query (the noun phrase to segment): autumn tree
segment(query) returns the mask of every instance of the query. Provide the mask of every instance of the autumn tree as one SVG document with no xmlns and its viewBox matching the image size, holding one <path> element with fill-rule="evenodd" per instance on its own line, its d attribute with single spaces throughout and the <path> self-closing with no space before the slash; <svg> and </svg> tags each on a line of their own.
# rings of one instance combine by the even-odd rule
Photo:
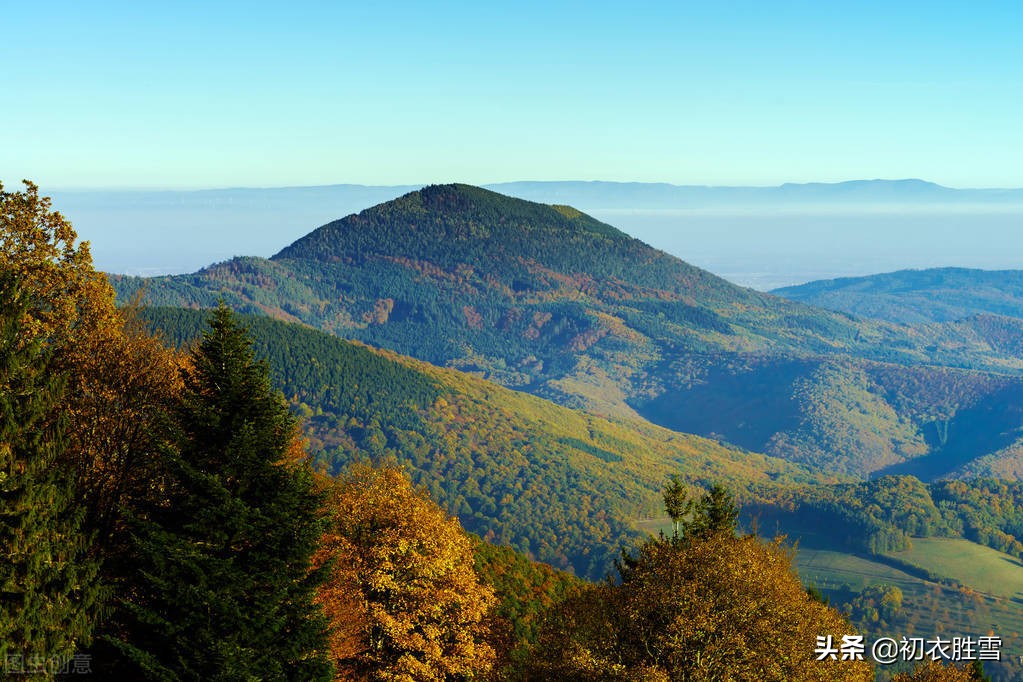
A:
<svg viewBox="0 0 1023 682">
<path fill-rule="evenodd" d="M 71 472 L 60 465 L 60 458 L 67 446 L 66 421 L 56 413 L 65 380 L 53 371 L 50 359 L 39 339 L 26 338 L 24 327 L 28 300 L 16 277 L 9 272 L 0 272 L 0 662 L 6 663 L 11 655 L 53 670 L 89 641 L 97 617 L 94 610 L 101 593 L 97 577 L 97 561 L 87 554 L 88 544 L 82 530 L 82 515 L 73 503 Z"/>
<path fill-rule="evenodd" d="M 571 680 L 598 679 L 591 672 L 603 668 L 620 670 L 619 680 L 641 672 L 648 677 L 655 671 L 672 680 L 873 680 L 872 668 L 864 662 L 816 661 L 814 651 L 817 636 L 832 635 L 836 641 L 854 632 L 838 613 L 808 596 L 793 571 L 791 552 L 779 542 L 766 543 L 752 536 L 738 538 L 717 534 L 682 543 L 652 539 L 643 545 L 635 562 L 620 584 L 604 583 L 566 605 L 564 618 L 548 634 L 536 658 L 535 676 Z"/>
<path fill-rule="evenodd" d="M 85 526 L 104 549 L 119 526 L 122 510 L 131 507 L 134 499 L 152 492 L 154 454 L 164 438 L 154 427 L 180 385 L 177 376 L 178 357 L 141 328 L 130 309 L 117 309 L 113 290 L 103 274 L 93 268 L 88 243 L 79 243 L 71 223 L 52 207 L 49 198 L 41 197 L 36 186 L 26 180 L 24 192 L 6 192 L 0 184 L 0 270 L 18 278 L 26 303 L 21 314 L 20 343 L 44 342 L 51 356 L 52 367 L 66 379 L 58 410 L 67 420 L 68 447 L 62 453 L 62 463 L 76 472 L 76 498 L 86 512 Z"/>
<path fill-rule="evenodd" d="M 531 679 L 597 680 L 751 680 L 872 680 L 872 668 L 863 661 L 817 661 L 814 652 L 818 636 L 831 636 L 837 642 L 854 630 L 837 612 L 809 597 L 794 571 L 792 552 L 779 541 L 765 542 L 754 536 L 735 536 L 737 510 L 728 491 L 716 485 L 700 500 L 682 538 L 651 538 L 620 564 L 621 582 L 606 581 L 567 601 L 540 641 L 530 672 Z M 665 496 L 666 506 L 676 498 Z"/>
<path fill-rule="evenodd" d="M 330 488 L 328 504 L 332 520 L 319 558 L 333 561 L 330 577 L 317 597 L 330 619 L 331 652 L 337 667 L 338 679 L 362 679 L 420 681 L 464 678 L 487 672 L 493 663 L 494 652 L 486 641 L 485 617 L 496 602 L 492 588 L 482 585 L 474 571 L 472 544 L 456 519 L 448 516 L 423 494 L 415 490 L 401 471 L 356 464 L 340 475 Z"/>
<path fill-rule="evenodd" d="M 296 426 L 281 395 L 271 389 L 266 365 L 254 359 L 249 339 L 230 311 L 222 306 L 213 313 L 209 330 L 192 353 L 179 408 L 174 414 L 177 433 L 172 446 L 163 452 L 165 500 L 157 500 L 135 524 L 137 566 L 140 579 L 132 594 L 119 604 L 125 617 L 122 639 L 114 642 L 124 659 L 121 663 L 139 679 L 230 679 L 303 680 L 330 679 L 330 666 L 325 657 L 325 622 L 312 600 L 321 575 L 310 567 L 323 530 L 320 513 L 321 497 L 314 492 L 311 470 L 294 457 Z"/>
</svg>

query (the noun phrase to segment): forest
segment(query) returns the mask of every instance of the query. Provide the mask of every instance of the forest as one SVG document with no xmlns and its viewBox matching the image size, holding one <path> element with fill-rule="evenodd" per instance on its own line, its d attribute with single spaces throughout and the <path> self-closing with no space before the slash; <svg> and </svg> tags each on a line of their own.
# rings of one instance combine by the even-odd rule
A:
<svg viewBox="0 0 1023 682">
<path fill-rule="evenodd" d="M 488 489 L 460 470 L 474 466 L 491 436 L 486 400 L 452 393 L 452 384 L 509 397 L 507 389 L 346 343 L 349 362 L 333 360 L 337 347 L 317 333 L 271 349 L 271 333 L 220 304 L 177 337 L 152 333 L 155 316 L 190 325 L 193 315 L 116 306 L 113 289 L 69 224 L 28 182 L 23 191 L 0 191 L 0 656 L 4 677 L 46 679 L 83 674 L 106 680 L 456 680 L 460 679 L 667 680 L 870 680 L 876 674 L 870 660 L 820 658 L 821 640 L 856 636 L 855 627 L 797 579 L 788 545 L 741 529 L 740 505 L 757 501 L 853 510 L 846 523 L 916 534 L 965 533 L 995 544 L 1019 531 L 1016 516 L 1001 509 L 1019 490 L 993 482 L 924 485 L 907 478 L 839 484 L 817 498 L 807 483 L 834 483 L 792 464 L 651 427 L 644 434 L 615 421 L 560 409 L 555 440 L 531 440 L 529 411 L 554 414 L 555 407 L 522 395 L 523 414 L 499 427 L 497 459 L 482 466 L 507 469 L 512 491 Z M 576 510 L 543 534 L 515 536 L 516 495 L 560 500 L 584 490 Z M 979 661 L 960 665 L 922 664 L 895 680 L 977 680 L 986 676 Z M 626 482 L 646 492 L 617 518 L 605 515 L 605 497 Z M 626 517 L 667 514 L 674 526 L 670 534 L 640 535 Z M 654 462 L 633 456 L 638 443 L 669 453 L 652 479 L 636 473 Z M 590 537 L 589 544 L 542 547 L 560 534 Z M 559 562 L 568 572 L 533 561 L 571 551 Z M 458 517 L 479 521 L 480 537 L 469 534 Z M 529 450 L 558 450 L 561 457 L 542 461 Z M 623 470 L 625 477 L 591 477 L 584 472 Z M 454 441 L 440 451 L 421 434 Z"/>
<path fill-rule="evenodd" d="M 239 312 L 296 323 L 463 372 L 576 409 L 626 418 L 639 417 L 671 430 L 700 435 L 824 471 L 860 477 L 909 473 L 925 481 L 945 477 L 1008 477 L 1016 471 L 1022 413 L 1015 406 L 1023 392 L 1023 347 L 1009 317 L 911 326 L 854 317 L 736 286 L 571 208 L 528 202 L 467 185 L 429 186 L 321 226 L 268 259 L 242 255 L 191 274 L 147 278 L 110 276 L 122 304 L 139 294 L 148 306 L 209 309 L 220 299 Z"/>
</svg>

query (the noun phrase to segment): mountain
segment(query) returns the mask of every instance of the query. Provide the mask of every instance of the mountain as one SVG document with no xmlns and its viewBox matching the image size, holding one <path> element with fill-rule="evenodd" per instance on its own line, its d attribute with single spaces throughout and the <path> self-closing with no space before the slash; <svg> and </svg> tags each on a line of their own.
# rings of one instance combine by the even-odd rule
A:
<svg viewBox="0 0 1023 682">
<path fill-rule="evenodd" d="M 860 230 L 857 252 L 861 258 L 872 253 L 867 247 L 874 240 L 863 234 L 863 227 L 883 235 L 888 226 L 895 225 L 924 235 L 933 222 L 933 211 L 954 212 L 968 206 L 996 213 L 1023 207 L 1023 189 L 951 189 L 920 180 L 859 180 L 836 183 L 787 184 L 775 187 L 682 186 L 663 183 L 591 182 L 568 181 L 498 183 L 486 188 L 530 201 L 572 205 L 588 211 L 607 211 L 653 238 L 666 219 L 674 230 L 681 224 L 706 230 L 711 225 L 727 228 L 731 222 L 707 224 L 707 212 L 741 213 L 754 223 L 740 225 L 745 237 L 735 245 L 736 253 L 722 253 L 722 240 L 705 237 L 715 250 L 702 256 L 706 263 L 731 263 L 723 272 L 746 272 L 743 258 L 760 256 L 759 270 L 776 269 L 773 281 L 791 282 L 793 262 L 785 255 L 834 222 L 836 212 L 852 213 Z M 390 200 L 421 187 L 342 184 L 306 187 L 141 191 L 57 191 L 50 193 L 64 214 L 72 219 L 80 236 L 91 242 L 98 267 L 110 272 L 138 274 L 184 273 L 239 254 L 266 256 L 305 234 L 311 226 Z M 823 268 L 821 258 L 809 258 L 803 272 L 842 272 L 850 253 Z M 927 224 L 907 223 L 902 210 L 930 211 Z M 1012 226 L 997 222 L 984 231 L 991 238 L 1012 234 Z M 691 213 L 694 209 L 702 215 L 695 224 L 667 216 L 676 211 Z M 930 262 L 927 250 L 908 250 L 918 263 Z M 877 211 L 896 212 L 879 224 Z M 761 240 L 760 232 L 771 233 L 773 241 Z M 807 217 L 822 210 L 832 215 Z M 666 247 L 672 242 L 667 238 L 658 244 Z M 777 215 L 779 208 L 786 215 L 783 221 Z M 864 210 L 874 214 L 864 220 Z"/>
<path fill-rule="evenodd" d="M 331 473 L 359 458 L 398 463 L 468 530 L 488 540 L 514 547 L 556 567 L 573 569 L 578 575 L 599 578 L 609 571 L 620 549 L 640 537 L 639 520 L 662 515 L 660 492 L 669 474 L 677 474 L 694 487 L 721 481 L 749 503 L 769 498 L 774 488 L 842 480 L 810 472 L 803 467 L 638 421 L 604 418 L 575 411 L 459 372 L 360 345 L 308 328 L 263 317 L 246 318 L 257 357 L 269 363 L 272 379 L 302 418 L 306 437 L 317 461 Z M 148 326 L 176 346 L 188 346 L 199 336 L 209 315 L 196 310 L 151 308 L 142 312 Z"/>
<path fill-rule="evenodd" d="M 692 487 L 720 481 L 739 497 L 745 527 L 784 533 L 799 546 L 799 572 L 873 636 L 934 636 L 946 631 L 1018 633 L 1023 582 L 1014 572 L 1023 553 L 1023 483 L 949 481 L 927 485 L 909 477 L 886 476 L 861 484 L 815 474 L 799 466 L 631 420 L 601 418 L 567 409 L 468 375 L 350 342 L 308 328 L 263 317 L 246 318 L 258 357 L 268 361 L 274 381 L 301 417 L 311 451 L 320 465 L 332 470 L 358 458 L 397 463 L 465 526 L 486 537 L 587 577 L 598 578 L 610 569 L 618 551 L 646 533 L 671 529 L 661 509 L 660 490 L 668 473 L 677 473 Z M 516 638 L 533 638 L 543 610 L 573 583 L 569 577 L 526 561 L 506 547 L 477 543 L 477 565 L 502 596 L 501 614 L 516 624 Z M 201 331 L 208 314 L 195 310 L 152 308 L 143 311 L 144 321 L 171 343 L 187 347 Z M 903 599 L 879 621 L 877 617 L 878 582 L 899 587 Z M 1005 645 L 1017 647 L 1014 636 Z"/>
<path fill-rule="evenodd" d="M 774 290 L 774 294 L 793 300 L 866 318 L 881 319 L 904 324 L 953 321 L 977 315 L 995 315 L 1023 318 L 1023 270 L 991 271 L 961 268 L 936 268 L 921 270 L 908 270 L 868 276 L 816 281 Z"/>
<path fill-rule="evenodd" d="M 1019 415 L 999 406 L 1019 385 L 1023 359 L 977 332 L 964 340 L 961 330 L 941 327 L 910 328 L 885 322 L 865 321 L 739 287 L 641 242 L 568 206 L 536 204 L 465 185 L 431 186 L 322 226 L 270 258 L 235 258 L 188 275 L 151 278 L 111 277 L 120 297 L 129 299 L 141 290 L 150 305 L 208 307 L 221 298 L 238 310 L 296 322 L 475 375 L 567 405 L 618 418 L 645 418 L 671 429 L 704 435 L 825 471 L 861 475 L 885 471 L 911 461 L 929 478 L 954 474 L 973 459 L 990 455 L 1015 457 Z M 945 432 L 958 433 L 980 414 L 1000 429 L 977 451 L 967 451 Z"/>
<path fill-rule="evenodd" d="M 600 208 L 661 209 L 736 207 L 768 207 L 810 205 L 838 205 L 851 203 L 882 204 L 908 204 L 1023 203 L 1023 189 L 956 189 L 917 179 L 884 180 L 874 179 L 827 183 L 791 183 L 770 187 L 718 186 L 688 186 L 663 183 L 585 182 L 576 181 L 544 182 L 513 182 L 488 185 L 488 189 L 532 201 L 563 202 L 594 209 Z"/>
</svg>

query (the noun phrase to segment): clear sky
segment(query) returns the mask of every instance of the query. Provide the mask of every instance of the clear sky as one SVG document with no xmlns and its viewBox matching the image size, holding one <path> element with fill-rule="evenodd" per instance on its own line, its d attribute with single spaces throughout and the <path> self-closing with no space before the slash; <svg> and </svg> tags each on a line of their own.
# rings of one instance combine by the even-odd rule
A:
<svg viewBox="0 0 1023 682">
<path fill-rule="evenodd" d="M 1023 4 L 1016 2 L 600 2 L 272 2 L 5 2 L 0 13 L 0 180 L 11 189 L 24 176 L 49 189 L 93 187 L 181 188 L 352 183 L 379 184 L 566 179 L 769 185 L 788 182 L 917 177 L 956 187 L 1023 187 Z"/>
</svg>

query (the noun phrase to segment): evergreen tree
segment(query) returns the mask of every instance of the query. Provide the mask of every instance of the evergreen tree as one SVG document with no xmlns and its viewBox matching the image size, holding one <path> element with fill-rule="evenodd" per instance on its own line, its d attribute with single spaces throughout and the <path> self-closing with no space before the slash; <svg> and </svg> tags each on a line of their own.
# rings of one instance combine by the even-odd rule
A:
<svg viewBox="0 0 1023 682">
<path fill-rule="evenodd" d="M 87 539 L 81 531 L 82 513 L 73 506 L 73 488 L 68 471 L 56 463 L 66 447 L 65 426 L 56 409 L 64 381 L 53 373 L 39 342 L 25 337 L 23 329 L 28 300 L 11 275 L 0 275 L 0 665 L 13 660 L 16 672 L 54 671 L 80 647 L 88 643 L 100 594 L 96 562 L 87 556 Z"/>
<path fill-rule="evenodd" d="M 706 495 L 697 502 L 693 519 L 685 527 L 686 535 L 699 536 L 705 536 L 720 533 L 734 535 L 736 530 L 738 518 L 738 509 L 730 492 L 723 485 L 715 483 L 710 488 Z"/>
<path fill-rule="evenodd" d="M 281 397 L 271 389 L 266 364 L 255 362 L 247 334 L 223 305 L 213 313 L 209 330 L 191 356 L 191 367 L 185 373 L 181 408 L 177 415 L 177 446 L 165 454 L 168 476 L 165 503 L 154 506 L 145 520 L 137 521 L 137 551 L 143 580 L 132 599 L 123 604 L 129 615 L 122 639 L 115 644 L 142 678 L 168 680 L 330 680 L 331 668 L 325 657 L 325 622 L 312 600 L 322 575 L 311 570 L 311 561 L 324 527 L 309 468 L 295 456 L 295 423 Z"/>
<path fill-rule="evenodd" d="M 686 487 L 682 484 L 677 475 L 673 475 L 663 491 L 663 497 L 665 509 L 673 523 L 673 536 L 674 540 L 679 540 L 680 525 L 686 515 L 690 513 L 693 507 L 693 501 L 689 499 Z"/>
</svg>

